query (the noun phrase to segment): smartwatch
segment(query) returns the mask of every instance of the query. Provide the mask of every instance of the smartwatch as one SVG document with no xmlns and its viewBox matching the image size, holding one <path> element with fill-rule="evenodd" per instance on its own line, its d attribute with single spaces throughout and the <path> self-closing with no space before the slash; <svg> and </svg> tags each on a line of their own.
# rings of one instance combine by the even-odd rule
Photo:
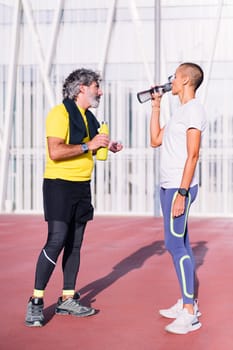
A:
<svg viewBox="0 0 233 350">
<path fill-rule="evenodd" d="M 184 188 L 179 188 L 178 191 L 179 194 L 184 197 L 188 197 L 188 195 L 189 191 Z"/>
<path fill-rule="evenodd" d="M 82 143 L 84 144 L 81 144 L 81 147 L 84 153 L 87 153 L 88 151 L 88 145 L 86 143 Z"/>
</svg>

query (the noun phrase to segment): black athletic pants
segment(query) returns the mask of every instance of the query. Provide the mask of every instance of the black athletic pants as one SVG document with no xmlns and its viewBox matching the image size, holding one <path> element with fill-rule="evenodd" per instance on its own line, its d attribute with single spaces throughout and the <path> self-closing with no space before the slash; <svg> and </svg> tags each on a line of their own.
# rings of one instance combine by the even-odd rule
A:
<svg viewBox="0 0 233 350">
<path fill-rule="evenodd" d="M 77 276 L 80 264 L 80 252 L 84 233 L 87 221 L 92 220 L 93 216 L 93 207 L 91 203 L 91 196 L 90 181 L 80 182 L 75 182 L 59 179 L 44 179 L 43 186 L 44 211 L 45 219 L 48 224 L 48 236 L 47 241 L 39 256 L 37 263 L 34 288 L 40 290 L 44 290 L 48 282 L 55 267 L 58 257 L 63 250 L 62 264 L 64 280 L 63 290 L 74 290 Z"/>
<path fill-rule="evenodd" d="M 57 259 L 63 248 L 62 269 L 63 267 L 63 290 L 74 290 L 75 288 L 76 280 L 80 264 L 80 252 L 84 234 L 86 223 L 79 223 L 74 221 L 69 224 L 61 221 L 48 221 L 48 238 L 46 243 L 39 256 L 36 268 L 35 285 L 35 289 L 44 290 L 56 265 Z"/>
</svg>

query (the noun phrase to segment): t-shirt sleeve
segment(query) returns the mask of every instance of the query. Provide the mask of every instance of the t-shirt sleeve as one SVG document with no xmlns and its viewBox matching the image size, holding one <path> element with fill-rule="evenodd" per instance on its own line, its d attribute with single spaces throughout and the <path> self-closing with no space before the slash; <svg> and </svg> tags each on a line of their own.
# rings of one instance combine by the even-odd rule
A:
<svg viewBox="0 0 233 350">
<path fill-rule="evenodd" d="M 68 118 L 66 114 L 61 106 L 55 106 L 48 114 L 46 120 L 46 137 L 56 137 L 60 138 L 64 140 L 67 138 L 68 128 Z"/>
<path fill-rule="evenodd" d="M 186 127 L 188 129 L 193 128 L 203 131 L 205 127 L 205 113 L 204 109 L 200 108 L 200 106 L 196 106 L 196 108 L 190 108 L 189 110 Z"/>
</svg>

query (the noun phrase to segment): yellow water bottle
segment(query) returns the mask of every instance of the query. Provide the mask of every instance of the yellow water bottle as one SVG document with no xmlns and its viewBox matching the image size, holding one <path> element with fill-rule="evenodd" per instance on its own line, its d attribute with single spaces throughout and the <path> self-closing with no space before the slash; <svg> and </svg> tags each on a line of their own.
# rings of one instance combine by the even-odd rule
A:
<svg viewBox="0 0 233 350">
<path fill-rule="evenodd" d="M 96 159 L 99 160 L 107 160 L 108 156 L 108 147 L 102 147 L 98 149 L 96 153 Z M 109 130 L 107 122 L 103 121 L 100 126 L 99 131 L 100 134 L 104 134 L 109 135 Z"/>
</svg>

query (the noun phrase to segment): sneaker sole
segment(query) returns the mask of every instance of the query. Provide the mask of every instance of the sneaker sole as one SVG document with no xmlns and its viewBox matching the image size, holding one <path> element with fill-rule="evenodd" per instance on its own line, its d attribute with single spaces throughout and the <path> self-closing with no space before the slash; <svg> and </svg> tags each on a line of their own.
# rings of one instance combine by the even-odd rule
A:
<svg viewBox="0 0 233 350">
<path fill-rule="evenodd" d="M 166 314 L 161 311 L 163 310 L 159 310 L 159 313 L 162 317 L 170 319 L 174 319 L 178 316 L 176 316 L 172 315 L 174 316 Z"/>
<path fill-rule="evenodd" d="M 71 315 L 77 317 L 87 317 L 95 314 L 96 312 L 96 310 L 94 309 L 91 311 L 86 313 L 78 314 L 74 313 L 71 311 L 63 310 L 61 309 L 57 310 L 56 308 L 55 313 L 55 314 L 60 315 Z"/>
<path fill-rule="evenodd" d="M 27 322 L 26 320 L 25 324 L 26 326 L 31 327 L 42 327 L 43 325 L 44 324 L 39 321 L 36 321 L 32 323 L 33 322 Z"/>
<path fill-rule="evenodd" d="M 185 331 L 185 330 L 176 329 L 174 330 L 169 328 L 169 326 L 165 327 L 165 330 L 170 333 L 175 334 L 186 334 L 193 331 L 198 330 L 200 328 L 201 328 L 202 325 L 199 321 L 198 323 L 189 329 Z"/>
<path fill-rule="evenodd" d="M 177 314 L 176 316 L 172 315 L 174 316 L 166 314 L 161 311 L 163 310 L 159 310 L 159 314 L 163 317 L 169 319 L 176 319 L 177 318 Z M 200 311 L 197 312 L 197 317 L 200 317 L 202 315 Z"/>
</svg>

